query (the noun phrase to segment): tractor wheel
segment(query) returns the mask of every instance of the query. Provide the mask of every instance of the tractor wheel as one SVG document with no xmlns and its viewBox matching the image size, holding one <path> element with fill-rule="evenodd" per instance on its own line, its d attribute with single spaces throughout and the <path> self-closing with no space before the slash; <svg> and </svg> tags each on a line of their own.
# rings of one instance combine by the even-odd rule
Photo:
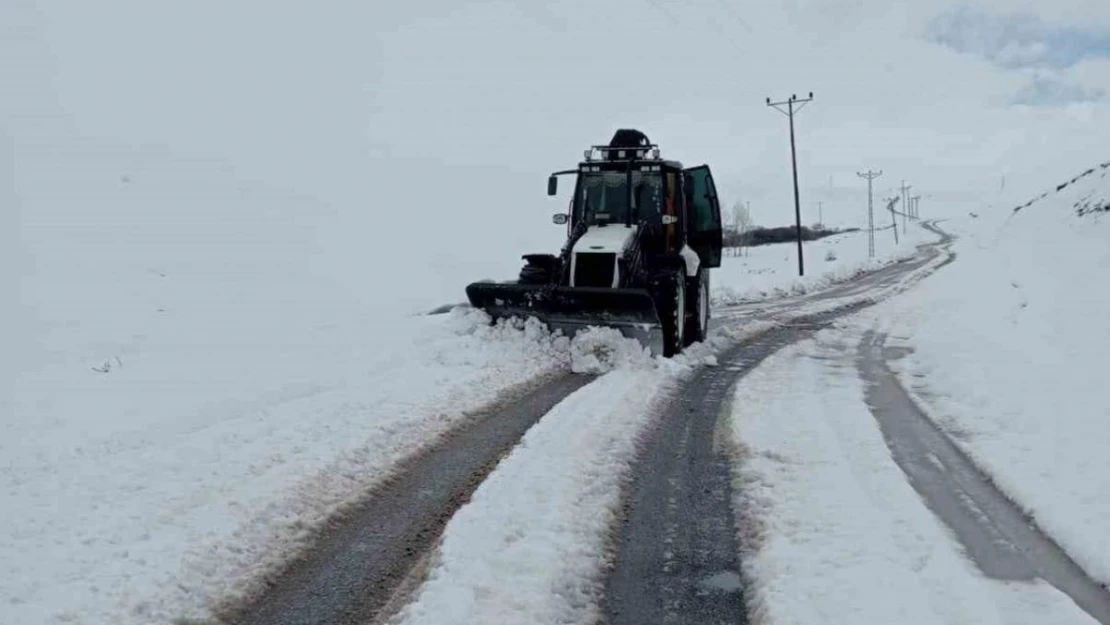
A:
<svg viewBox="0 0 1110 625">
<path fill-rule="evenodd" d="M 520 284 L 533 285 L 542 285 L 552 283 L 559 272 L 559 257 L 547 254 L 533 254 L 524 256 L 526 263 L 520 273 L 518 281 Z"/>
<path fill-rule="evenodd" d="M 699 269 L 696 277 L 687 281 L 688 301 L 688 312 L 684 337 L 686 345 L 704 341 L 708 332 L 708 324 L 710 316 L 709 283 L 709 272 L 705 269 Z"/>
<path fill-rule="evenodd" d="M 686 326 L 685 320 L 686 314 L 686 282 L 684 274 L 680 269 L 661 277 L 657 297 L 657 305 L 661 319 L 664 344 L 663 349 L 663 356 L 669 358 L 679 354 L 686 344 L 684 338 Z"/>
</svg>

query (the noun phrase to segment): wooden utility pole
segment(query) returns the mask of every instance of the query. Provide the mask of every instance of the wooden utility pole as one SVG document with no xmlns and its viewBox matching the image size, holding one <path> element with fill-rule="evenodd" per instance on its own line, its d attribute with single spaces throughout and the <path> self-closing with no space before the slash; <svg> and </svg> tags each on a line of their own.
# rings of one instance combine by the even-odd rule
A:
<svg viewBox="0 0 1110 625">
<path fill-rule="evenodd" d="M 900 188 L 902 193 L 903 211 L 902 210 L 903 218 L 903 233 L 906 233 L 908 226 L 908 222 L 910 207 L 908 192 L 912 187 L 912 185 L 906 185 L 904 179 Z"/>
<path fill-rule="evenodd" d="M 802 237 L 802 228 L 800 212 L 800 199 L 798 181 L 795 144 L 794 115 L 803 108 L 805 104 L 813 100 L 813 93 L 810 92 L 808 98 L 800 99 L 794 94 L 789 99 L 779 102 L 772 102 L 769 96 L 766 100 L 767 105 L 788 116 L 789 122 L 794 194 L 799 271 L 799 276 L 804 276 L 804 267 Z M 782 110 L 781 105 L 786 105 L 788 109 Z"/>
<path fill-rule="evenodd" d="M 899 243 L 899 239 L 897 231 L 897 227 L 896 214 L 894 208 L 895 204 L 897 203 L 899 198 L 897 196 L 890 198 L 887 208 L 890 212 L 892 217 L 892 229 L 894 234 L 896 245 Z"/>
</svg>

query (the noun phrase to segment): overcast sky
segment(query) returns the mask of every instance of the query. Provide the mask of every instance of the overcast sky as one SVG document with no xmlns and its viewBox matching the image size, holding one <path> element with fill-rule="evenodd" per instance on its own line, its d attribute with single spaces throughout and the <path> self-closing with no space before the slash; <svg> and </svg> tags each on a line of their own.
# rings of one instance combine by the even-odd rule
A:
<svg viewBox="0 0 1110 625">
<path fill-rule="evenodd" d="M 449 265 L 463 247 L 485 237 L 490 222 L 503 227 L 494 238 L 518 237 L 532 245 L 559 240 L 547 219 L 554 205 L 542 194 L 546 172 L 574 165 L 586 145 L 605 141 L 617 126 L 642 128 L 673 159 L 713 165 L 726 201 L 750 200 L 757 223 L 788 224 L 792 213 L 787 120 L 763 101 L 813 91 L 817 99 L 797 116 L 799 163 L 806 222 L 814 220 L 816 203 L 824 200 L 829 221 L 862 222 L 864 185 L 855 172 L 870 167 L 885 171 L 878 188 L 884 193 L 904 179 L 935 201 L 974 201 L 1003 184 L 1032 193 L 1110 157 L 1110 3 L 1103 0 L 993 0 L 979 1 L 792 0 L 772 3 L 730 0 L 415 0 L 411 2 L 211 0 L 159 4 L 140 0 L 14 0 L 0 8 L 3 132 L 14 144 L 17 174 L 31 157 L 60 158 L 59 146 L 76 140 L 121 150 L 148 149 L 221 165 L 238 178 L 286 190 L 317 205 L 331 226 L 320 231 L 339 250 L 358 245 L 366 227 L 417 230 L 439 241 L 440 263 Z"/>
</svg>

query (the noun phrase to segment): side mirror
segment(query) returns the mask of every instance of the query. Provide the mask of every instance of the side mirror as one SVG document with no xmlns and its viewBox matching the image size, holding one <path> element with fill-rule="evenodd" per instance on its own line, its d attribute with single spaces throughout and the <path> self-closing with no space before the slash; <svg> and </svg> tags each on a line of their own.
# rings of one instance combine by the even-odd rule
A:
<svg viewBox="0 0 1110 625">
<path fill-rule="evenodd" d="M 557 176 L 551 175 L 548 180 L 547 194 L 550 196 L 555 196 L 557 193 Z"/>
<path fill-rule="evenodd" d="M 559 225 L 565 225 L 568 221 L 568 216 L 563 213 L 558 213 L 553 215 L 552 220 L 554 224 Z"/>
</svg>

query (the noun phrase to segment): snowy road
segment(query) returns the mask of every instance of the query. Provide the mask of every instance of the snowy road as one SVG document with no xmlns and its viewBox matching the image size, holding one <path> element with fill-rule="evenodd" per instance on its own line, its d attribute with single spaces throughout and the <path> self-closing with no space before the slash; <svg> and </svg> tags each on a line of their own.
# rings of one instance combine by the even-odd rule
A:
<svg viewBox="0 0 1110 625">
<path fill-rule="evenodd" d="M 829 288 L 803 295 L 725 306 L 714 311 L 713 325 L 727 325 L 742 319 L 758 319 L 769 320 L 781 315 L 797 314 L 800 309 L 824 308 L 838 302 L 846 303 L 880 294 L 910 278 L 917 272 L 933 263 L 943 253 L 947 258 L 930 269 L 934 270 L 954 260 L 954 254 L 947 250 L 954 239 L 932 222 L 922 222 L 920 226 L 936 235 L 939 239 L 918 246 L 917 253 L 913 256 L 893 263 L 874 271 L 862 274 L 854 279 L 835 284 Z"/>
<path fill-rule="evenodd" d="M 1110 624 L 1110 592 L 1092 579 L 1049 537 L 1036 527 L 1018 507 L 1001 493 L 994 485 L 913 402 L 886 363 L 899 356 L 898 348 L 885 348 L 885 335 L 867 332 L 859 345 L 857 365 L 866 384 L 866 400 L 881 429 L 894 458 L 933 513 L 951 528 L 968 555 L 983 573 L 992 579 L 1031 581 L 1039 577 L 1069 596 L 1088 613 L 1104 624 Z"/>
<path fill-rule="evenodd" d="M 618 532 L 619 544 L 615 568 L 609 577 L 605 601 L 609 624 L 669 623 L 694 624 L 744 622 L 739 556 L 730 483 L 732 459 L 728 443 L 721 438 L 719 422 L 725 411 L 734 384 L 776 351 L 809 335 L 836 317 L 859 309 L 855 306 L 798 320 L 791 324 L 780 326 L 719 356 L 721 366 L 702 369 L 687 383 L 666 410 L 666 416 L 642 450 L 626 499 L 626 515 Z"/>
<path fill-rule="evenodd" d="M 534 423 L 563 399 L 592 380 L 592 376 L 560 375 L 477 414 L 430 449 L 404 462 L 396 477 L 377 489 L 356 509 L 339 520 L 307 556 L 288 569 L 254 604 L 229 608 L 223 620 L 243 625 L 363 624 L 381 610 L 404 583 L 439 536 L 448 519 L 468 500 L 476 487 Z"/>
<path fill-rule="evenodd" d="M 669 405 L 662 424 L 644 447 L 626 495 L 626 515 L 618 532 L 619 544 L 614 570 L 608 579 L 605 601 L 608 622 L 614 625 L 646 623 L 746 623 L 748 611 L 743 600 L 742 573 L 731 477 L 734 445 L 724 433 L 732 391 L 737 382 L 782 348 L 810 337 L 816 332 L 925 276 L 951 260 L 951 255 L 938 259 L 952 240 L 934 225 L 927 227 L 941 238 L 936 242 L 921 246 L 918 256 L 820 292 L 787 300 L 730 307 L 717 316 L 717 324 L 737 323 L 737 319 L 779 321 L 790 314 L 789 321 L 748 342 L 733 347 L 718 356 L 720 366 L 699 370 Z M 813 311 L 798 317 L 798 311 Z"/>
<path fill-rule="evenodd" d="M 1047 535 L 1035 527 L 914 404 L 886 363 L 901 352 L 883 345 L 885 335 L 866 329 L 872 314 L 854 315 L 904 291 L 954 260 L 951 238 L 933 224 L 924 224 L 940 238 L 910 258 L 824 290 L 791 298 L 726 307 L 716 318 L 716 342 L 669 362 L 624 353 L 625 365 L 602 375 L 553 374 L 470 418 L 400 468 L 367 499 L 332 523 L 315 546 L 250 603 L 224 607 L 220 622 L 238 625 L 526 623 L 855 623 L 1110 623 L 1110 595 Z M 620 346 L 598 338 L 602 351 Z M 884 593 L 863 592 L 884 583 Z"/>
<path fill-rule="evenodd" d="M 907 287 L 943 263 L 940 249 L 949 242 L 943 235 L 939 243 L 921 246 L 918 256 L 826 290 L 781 302 L 732 307 L 717 318 L 718 326 L 748 328 L 749 335 L 716 346 L 721 350 L 704 362 L 721 366 L 651 365 L 594 377 L 558 377 L 470 422 L 398 472 L 398 477 L 331 528 L 318 546 L 250 604 L 225 610 L 225 621 L 240 624 L 279 624 L 396 622 L 564 622 L 605 616 L 610 623 L 683 622 L 742 621 L 744 612 L 730 481 L 731 449 L 720 437 L 719 418 L 725 415 L 732 386 L 765 358 L 842 317 Z"/>
</svg>

